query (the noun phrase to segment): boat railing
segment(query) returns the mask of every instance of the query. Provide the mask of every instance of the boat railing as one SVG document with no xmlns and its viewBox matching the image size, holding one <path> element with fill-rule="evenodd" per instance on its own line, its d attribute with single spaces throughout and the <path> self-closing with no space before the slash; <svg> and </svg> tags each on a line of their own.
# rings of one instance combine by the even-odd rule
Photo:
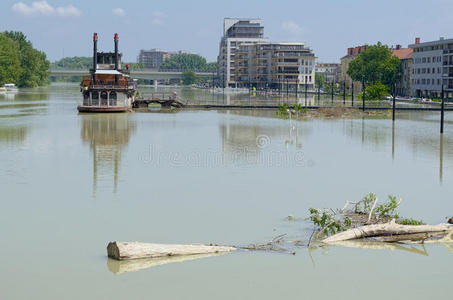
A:
<svg viewBox="0 0 453 300">
<path fill-rule="evenodd" d="M 109 85 L 95 84 L 97 85 L 92 84 L 88 87 L 91 89 L 102 90 L 106 90 L 125 89 L 135 89 L 135 88 L 134 84 L 122 85 Z"/>
</svg>

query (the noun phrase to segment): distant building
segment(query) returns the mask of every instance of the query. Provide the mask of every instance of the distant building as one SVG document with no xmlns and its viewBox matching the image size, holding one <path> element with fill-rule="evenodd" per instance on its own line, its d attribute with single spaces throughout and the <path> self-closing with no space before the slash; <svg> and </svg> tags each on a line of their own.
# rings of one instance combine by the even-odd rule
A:
<svg viewBox="0 0 453 300">
<path fill-rule="evenodd" d="M 334 82 L 338 83 L 341 81 L 340 78 L 341 64 L 337 63 L 319 63 L 319 61 L 316 65 L 315 69 L 315 73 L 317 73 L 321 74 L 325 76 L 327 82 Z"/>
<path fill-rule="evenodd" d="M 347 53 L 347 55 L 341 58 L 340 70 L 339 81 L 345 81 L 347 90 L 350 94 L 351 90 L 353 82 L 349 75 L 347 73 L 348 68 L 351 61 L 356 58 L 359 54 L 367 50 L 367 46 L 365 45 L 361 46 L 360 46 L 352 48 L 348 48 Z M 362 91 L 362 84 L 359 82 L 354 82 L 354 93 L 358 93 Z"/>
<path fill-rule="evenodd" d="M 307 48 L 303 43 L 242 43 L 237 47 L 233 57 L 232 71 L 229 82 L 234 85 L 243 87 L 247 86 L 277 88 L 289 88 L 293 89 L 307 85 L 307 88 L 312 88 L 314 84 L 315 74 L 315 56 L 311 49 Z"/>
<path fill-rule="evenodd" d="M 411 96 L 412 94 L 411 90 L 412 78 L 412 71 L 413 59 L 412 57 L 413 49 L 409 48 L 404 48 L 403 49 L 401 45 L 397 45 L 395 48 L 391 49 L 394 56 L 396 56 L 400 59 L 402 68 L 402 74 L 400 80 L 396 83 L 395 90 L 396 95 L 401 96 Z"/>
<path fill-rule="evenodd" d="M 161 64 L 165 61 L 165 59 L 169 58 L 172 56 L 182 54 L 196 54 L 184 51 L 170 51 L 158 49 L 152 49 L 150 50 L 141 50 L 137 58 L 137 62 L 143 64 L 145 68 L 159 68 Z"/>
<path fill-rule="evenodd" d="M 157 49 L 153 49 L 149 50 L 141 50 L 138 56 L 137 61 L 138 63 L 142 63 L 146 68 L 159 68 L 160 64 L 167 58 L 171 56 L 171 55 L 168 51 Z"/>
<path fill-rule="evenodd" d="M 412 85 L 412 94 L 418 97 L 441 97 L 442 83 L 446 92 L 446 97 L 452 97 L 453 87 L 453 39 L 447 39 L 441 38 L 436 41 L 421 43 L 419 38 L 415 38 L 415 44 L 408 45 L 413 51 L 412 56 L 413 60 L 412 77 L 411 81 Z"/>
<path fill-rule="evenodd" d="M 250 19 L 228 18 L 224 18 L 224 25 L 223 36 L 221 39 L 219 47 L 218 64 L 218 75 L 220 82 L 226 86 L 233 85 L 232 77 L 235 73 L 234 64 L 234 56 L 236 51 L 240 44 L 245 43 L 251 44 L 256 43 L 267 43 L 270 41 L 266 38 L 264 38 L 264 30 L 260 19 Z"/>
</svg>

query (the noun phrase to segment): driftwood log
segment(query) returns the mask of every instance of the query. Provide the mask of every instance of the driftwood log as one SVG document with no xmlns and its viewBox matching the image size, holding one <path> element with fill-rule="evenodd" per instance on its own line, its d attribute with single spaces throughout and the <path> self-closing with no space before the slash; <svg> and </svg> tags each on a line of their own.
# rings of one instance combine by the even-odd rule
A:
<svg viewBox="0 0 453 300">
<path fill-rule="evenodd" d="M 453 226 L 449 225 L 404 225 L 396 224 L 394 220 L 388 223 L 363 226 L 345 231 L 334 235 L 323 240 L 322 242 L 328 244 L 344 241 L 367 238 L 375 238 L 384 242 L 395 242 L 404 241 L 425 240 L 434 237 L 441 239 L 453 232 Z"/>
<path fill-rule="evenodd" d="M 222 253 L 237 250 L 233 247 L 202 245 L 178 245 L 156 244 L 133 242 L 110 242 L 107 247 L 107 251 L 108 257 L 118 260 L 126 260 L 148 258 L 153 258 L 175 256 Z"/>
</svg>

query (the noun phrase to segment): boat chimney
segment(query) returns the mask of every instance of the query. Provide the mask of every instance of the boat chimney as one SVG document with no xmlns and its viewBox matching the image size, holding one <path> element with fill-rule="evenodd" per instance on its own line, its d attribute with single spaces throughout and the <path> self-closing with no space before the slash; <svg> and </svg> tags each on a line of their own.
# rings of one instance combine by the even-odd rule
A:
<svg viewBox="0 0 453 300">
<path fill-rule="evenodd" d="M 119 68 L 118 45 L 118 39 L 119 41 L 118 35 L 116 32 L 114 36 L 115 55 L 115 69 L 117 72 Z M 115 76 L 115 84 L 118 85 L 118 78 L 119 80 L 117 73 Z"/>
<path fill-rule="evenodd" d="M 93 36 L 93 42 L 94 46 L 93 51 L 93 84 L 96 84 L 96 79 L 97 61 L 97 45 L 98 37 L 97 33 L 94 33 Z"/>
</svg>

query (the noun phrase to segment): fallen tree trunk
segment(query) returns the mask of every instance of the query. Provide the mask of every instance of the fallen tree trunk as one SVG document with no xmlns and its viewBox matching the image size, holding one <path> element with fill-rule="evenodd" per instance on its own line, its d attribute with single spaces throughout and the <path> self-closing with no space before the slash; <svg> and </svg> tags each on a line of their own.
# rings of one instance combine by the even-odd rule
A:
<svg viewBox="0 0 453 300">
<path fill-rule="evenodd" d="M 118 260 L 126 260 L 146 258 L 152 258 L 174 256 L 221 253 L 224 252 L 230 252 L 237 249 L 233 247 L 199 245 L 178 245 L 156 244 L 133 242 L 110 242 L 107 247 L 107 251 L 108 257 Z"/>
<path fill-rule="evenodd" d="M 446 234 L 453 231 L 453 226 L 445 225 L 404 225 L 396 224 L 393 220 L 392 222 L 381 224 L 369 225 L 351 229 L 334 235 L 323 240 L 322 243 L 333 243 L 341 241 L 351 240 L 371 237 L 390 236 L 406 235 L 419 234 L 425 234 L 442 233 Z M 388 237 L 388 241 L 392 240 Z"/>
</svg>

